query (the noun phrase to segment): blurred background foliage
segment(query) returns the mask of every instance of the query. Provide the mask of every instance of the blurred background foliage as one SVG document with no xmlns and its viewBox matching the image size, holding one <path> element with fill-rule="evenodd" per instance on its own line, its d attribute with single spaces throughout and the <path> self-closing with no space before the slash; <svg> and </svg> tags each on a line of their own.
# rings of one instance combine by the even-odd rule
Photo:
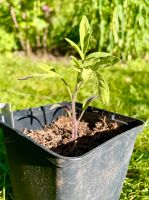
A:
<svg viewBox="0 0 149 200">
<path fill-rule="evenodd" d="M 93 34 L 91 44 L 91 51 L 93 50 L 108 51 L 120 56 L 125 60 L 137 57 L 144 57 L 149 51 L 149 25 L 149 0 L 70 0 L 35 0 L 37 1 L 29 0 L 0 0 L 0 52 L 16 50 L 21 50 L 25 51 L 27 55 L 31 54 L 33 52 L 41 52 L 45 53 L 52 52 L 57 52 L 64 54 L 67 52 L 68 48 L 64 39 L 66 36 L 78 43 L 78 27 L 80 20 L 84 14 L 87 16 L 92 26 Z"/>
</svg>

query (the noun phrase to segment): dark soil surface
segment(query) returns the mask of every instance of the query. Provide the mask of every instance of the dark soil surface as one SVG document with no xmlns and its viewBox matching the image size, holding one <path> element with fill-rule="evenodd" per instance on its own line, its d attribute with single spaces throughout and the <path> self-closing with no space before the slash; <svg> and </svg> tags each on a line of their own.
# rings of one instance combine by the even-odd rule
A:
<svg viewBox="0 0 149 200">
<path fill-rule="evenodd" d="M 92 149 L 96 147 L 100 144 L 113 137 L 118 134 L 119 125 L 116 122 L 110 121 L 105 117 L 98 120 L 93 127 L 90 127 L 88 123 L 83 121 L 79 122 L 78 127 L 78 137 L 75 141 L 74 139 L 71 135 L 72 131 L 72 119 L 69 117 L 61 116 L 63 117 L 58 118 L 58 120 L 47 126 L 46 125 L 44 129 L 35 131 L 31 130 L 24 130 L 24 134 L 33 139 L 38 143 L 55 152 L 61 155 L 66 156 L 78 156 L 82 155 Z"/>
</svg>

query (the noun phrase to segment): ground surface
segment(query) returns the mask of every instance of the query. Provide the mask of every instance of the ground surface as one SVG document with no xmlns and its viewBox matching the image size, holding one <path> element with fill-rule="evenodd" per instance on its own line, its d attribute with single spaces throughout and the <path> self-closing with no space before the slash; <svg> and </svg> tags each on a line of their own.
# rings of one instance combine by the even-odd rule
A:
<svg viewBox="0 0 149 200">
<path fill-rule="evenodd" d="M 110 103 L 105 106 L 101 104 L 99 100 L 96 100 L 92 105 L 123 114 L 139 118 L 146 121 L 146 125 L 143 133 L 138 136 L 133 154 L 121 196 L 121 200 L 149 200 L 149 125 L 148 121 L 149 117 L 149 109 L 148 105 L 149 99 L 149 83 L 148 79 L 149 75 L 149 64 L 143 60 L 134 60 L 136 61 L 131 61 L 124 64 L 120 64 L 114 67 L 105 69 L 103 72 L 107 81 L 108 81 L 111 93 L 110 98 Z M 45 80 L 43 79 L 30 79 L 26 81 L 19 81 L 16 79 L 33 73 L 39 71 L 37 64 L 40 60 L 36 59 L 19 58 L 15 56 L 8 55 L 6 56 L 0 56 L 0 102 L 11 102 L 13 106 L 13 110 L 20 109 L 64 101 L 69 101 L 69 97 L 63 83 L 56 79 Z M 6 191 L 6 200 L 13 199 L 8 175 L 5 152 L 3 146 L 2 137 L 0 134 L 0 200 L 5 200 L 5 189 Z M 66 78 L 72 88 L 75 78 L 75 74 L 72 70 L 71 66 L 67 63 L 67 59 L 65 59 L 61 62 L 53 60 L 48 62 L 52 65 Z M 94 84 L 94 80 L 92 80 L 82 89 L 77 100 L 81 102 L 90 95 L 95 94 L 96 88 Z"/>
</svg>

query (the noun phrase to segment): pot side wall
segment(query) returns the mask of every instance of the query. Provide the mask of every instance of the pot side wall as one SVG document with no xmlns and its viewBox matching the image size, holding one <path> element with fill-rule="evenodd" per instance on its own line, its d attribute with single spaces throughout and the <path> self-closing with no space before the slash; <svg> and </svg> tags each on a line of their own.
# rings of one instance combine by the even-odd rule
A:
<svg viewBox="0 0 149 200">
<path fill-rule="evenodd" d="M 114 138 L 95 149 L 85 156 L 79 159 L 60 159 L 52 156 L 47 152 L 42 149 L 35 147 L 29 141 L 18 138 L 13 138 L 14 134 L 13 132 L 5 133 L 5 142 L 8 155 L 9 164 L 12 183 L 15 196 L 15 200 L 64 200 L 68 199 L 71 200 L 83 200 L 81 199 L 90 200 L 118 200 L 120 196 L 122 185 L 126 175 L 127 170 L 133 149 L 134 144 L 137 133 L 141 131 L 141 127 L 139 127 L 124 133 Z"/>
</svg>

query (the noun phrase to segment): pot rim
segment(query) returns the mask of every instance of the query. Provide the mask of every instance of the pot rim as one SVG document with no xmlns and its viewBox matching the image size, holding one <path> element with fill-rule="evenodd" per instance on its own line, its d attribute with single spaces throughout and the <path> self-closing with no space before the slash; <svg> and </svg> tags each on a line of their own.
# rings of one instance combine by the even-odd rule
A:
<svg viewBox="0 0 149 200">
<path fill-rule="evenodd" d="M 106 113 L 110 114 L 114 114 L 119 116 L 125 118 L 125 117 L 131 119 L 133 121 L 134 121 L 138 122 L 138 125 L 136 125 L 125 131 L 117 135 L 101 144 L 96 147 L 92 149 L 80 156 L 73 156 L 71 157 L 67 156 L 63 156 L 45 147 L 37 142 L 31 138 L 25 135 L 18 129 L 10 127 L 9 125 L 5 123 L 0 120 L 0 124 L 1 124 L 12 130 L 20 136 L 26 139 L 34 144 L 40 148 L 48 153 L 49 153 L 53 156 L 59 159 L 68 160 L 79 160 L 84 158 L 88 156 L 89 154 L 94 152 L 101 148 L 105 145 L 111 142 L 116 138 L 121 137 L 121 135 L 125 134 L 131 130 L 132 130 L 137 128 L 139 133 L 140 132 L 142 128 L 143 130 L 144 121 L 142 120 L 131 117 L 130 117 L 116 113 L 105 110 L 104 110 L 97 108 L 89 106 L 89 111 L 97 110 L 100 111 L 100 110 Z M 12 113 L 18 113 L 18 112 L 27 110 L 28 109 L 24 109 L 22 110 L 15 111 Z M 53 104 L 49 104 L 42 107 L 48 107 Z M 37 107 L 31 108 L 34 109 L 39 109 L 41 106 Z M 77 103 L 78 107 L 79 106 L 83 104 Z M 71 103 L 69 102 L 63 102 L 66 103 Z"/>
</svg>

